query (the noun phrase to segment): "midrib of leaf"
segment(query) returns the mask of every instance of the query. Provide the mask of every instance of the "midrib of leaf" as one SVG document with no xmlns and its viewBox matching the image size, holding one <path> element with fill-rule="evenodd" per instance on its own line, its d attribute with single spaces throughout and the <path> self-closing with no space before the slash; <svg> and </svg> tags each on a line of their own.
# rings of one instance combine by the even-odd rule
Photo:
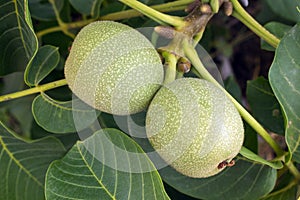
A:
<svg viewBox="0 0 300 200">
<path fill-rule="evenodd" d="M 266 90 L 254 85 L 252 85 L 250 86 L 256 89 L 256 90 L 261 92 L 267 95 L 272 96 L 276 96 L 273 94 L 274 93 L 268 92 Z"/>
<path fill-rule="evenodd" d="M 144 200 L 145 199 L 144 194 L 144 187 L 142 187 L 142 199 Z M 143 184 L 144 182 L 144 174 L 141 174 L 142 182 Z M 140 166 L 142 166 L 140 160 L 139 161 Z"/>
<path fill-rule="evenodd" d="M 82 159 L 86 165 L 87 169 L 88 168 L 90 172 L 94 177 L 99 184 L 112 199 L 112 200 L 116 200 L 114 196 L 109 192 L 105 186 L 101 181 L 102 180 L 99 180 L 93 170 L 84 157 L 84 155 L 83 155 L 81 150 L 80 149 L 79 145 L 78 144 L 80 143 L 77 143 L 76 147 L 78 151 L 79 152 Z M 103 169 L 104 171 L 104 166 Z"/>
<path fill-rule="evenodd" d="M 155 190 L 155 186 L 153 184 L 154 182 L 152 174 L 150 173 L 151 178 L 152 182 L 152 185 L 153 193 L 156 200 L 157 198 Z"/>
<path fill-rule="evenodd" d="M 21 38 L 22 43 L 26 54 L 27 58 L 30 58 L 29 50 L 27 49 L 24 38 L 22 31 L 21 23 L 20 21 L 20 17 L 19 17 L 20 15 L 18 10 L 18 6 L 17 3 L 18 5 L 17 1 L 19 0 L 13 0 L 14 5 L 17 17 L 18 28 Z M 26 8 L 27 2 L 27 0 L 24 0 L 24 8 Z M 20 4 L 21 6 L 21 3 Z"/>
<path fill-rule="evenodd" d="M 10 152 L 10 151 L 7 147 L 4 141 L 3 140 L 3 136 L 0 136 L 0 143 L 2 146 L 4 150 L 8 155 L 17 165 L 18 166 L 32 179 L 41 187 L 43 188 L 44 187 L 42 183 L 27 170 L 14 156 L 12 152 Z"/>
<path fill-rule="evenodd" d="M 59 49 L 57 48 L 56 47 L 54 51 L 50 51 L 52 52 L 48 54 L 47 57 L 46 56 L 41 64 L 41 66 L 45 66 L 44 65 L 49 58 L 50 57 L 55 53 L 55 50 Z M 40 67 L 37 72 L 36 74 L 37 76 L 35 76 L 34 82 L 37 83 L 38 75 L 39 75 L 42 69 L 42 67 Z"/>
<path fill-rule="evenodd" d="M 132 185 L 133 184 L 129 184 L 128 196 L 128 200 L 130 200 L 131 191 L 132 187 Z M 133 174 L 129 173 L 129 177 L 130 183 L 132 183 L 132 175 Z M 129 156 L 130 155 L 126 154 L 127 158 L 127 160 L 130 160 Z M 122 142 L 124 148 L 125 150 L 125 145 L 123 139 Z M 131 166 L 130 162 L 128 162 L 129 166 L 130 169 L 131 167 Z"/>
<path fill-rule="evenodd" d="M 118 176 L 117 169 L 115 166 L 115 183 L 114 194 L 115 196 L 118 186 Z M 118 165 L 117 160 L 115 155 L 114 157 L 114 161 L 115 159 L 116 167 Z"/>
</svg>

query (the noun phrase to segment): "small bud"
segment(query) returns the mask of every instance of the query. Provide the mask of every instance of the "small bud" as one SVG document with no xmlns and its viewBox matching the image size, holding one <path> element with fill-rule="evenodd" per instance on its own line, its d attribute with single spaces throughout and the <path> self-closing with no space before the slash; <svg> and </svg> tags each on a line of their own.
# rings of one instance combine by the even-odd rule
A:
<svg viewBox="0 0 300 200">
<path fill-rule="evenodd" d="M 231 2 L 224 2 L 224 6 L 223 7 L 225 15 L 229 16 L 232 15 L 233 10 L 233 6 Z"/>
<path fill-rule="evenodd" d="M 191 64 L 190 61 L 183 57 L 182 57 L 178 60 L 177 64 L 177 68 L 179 72 L 187 73 L 189 72 L 191 68 Z"/>
<path fill-rule="evenodd" d="M 202 4 L 200 7 L 200 9 L 201 13 L 206 14 L 211 14 L 212 12 L 211 7 L 207 4 Z"/>
</svg>

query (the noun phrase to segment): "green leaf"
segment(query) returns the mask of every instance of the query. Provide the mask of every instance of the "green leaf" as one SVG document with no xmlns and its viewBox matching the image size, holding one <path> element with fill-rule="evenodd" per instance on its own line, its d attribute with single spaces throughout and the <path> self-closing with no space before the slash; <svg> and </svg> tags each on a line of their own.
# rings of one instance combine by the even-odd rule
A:
<svg viewBox="0 0 300 200">
<path fill-rule="evenodd" d="M 244 135 L 245 135 L 243 146 L 244 146 L 253 152 L 257 154 L 258 152 L 258 140 L 257 133 L 248 123 L 244 123 L 244 127 L 245 131 Z"/>
<path fill-rule="evenodd" d="M 268 80 L 267 80 L 262 77 L 257 78 L 257 79 L 252 81 L 248 81 L 247 86 L 247 99 L 251 109 L 253 116 L 266 128 L 276 133 L 283 135 L 284 133 L 284 122 L 281 110 L 280 105 L 273 92 Z"/>
<path fill-rule="evenodd" d="M 271 191 L 276 183 L 277 174 L 277 170 L 266 165 L 251 161 L 243 157 L 239 156 L 235 159 L 236 163 L 233 167 L 229 167 L 220 173 L 214 176 L 206 178 L 190 178 L 179 173 L 171 167 L 163 167 L 167 165 L 157 154 L 147 139 L 145 130 L 143 117 L 144 113 L 140 113 L 129 117 L 127 117 L 127 124 L 130 135 L 135 137 L 134 139 L 148 154 L 150 158 L 160 171 L 161 176 L 166 183 L 180 192 L 195 198 L 212 200 L 227 199 L 239 199 L 248 200 L 258 199 Z M 121 124 L 121 118 L 117 124 Z"/>
<path fill-rule="evenodd" d="M 224 84 L 226 91 L 227 91 L 239 102 L 241 102 L 242 98 L 241 89 L 236 81 L 233 76 L 228 77 L 224 82 Z"/>
<path fill-rule="evenodd" d="M 103 1 L 104 0 L 84 0 L 86 1 L 78 0 L 69 0 L 70 4 L 79 12 L 82 14 L 89 15 L 90 15 L 95 18 L 99 17 L 100 11 L 100 7 Z"/>
<path fill-rule="evenodd" d="M 103 129 L 95 133 L 90 137 L 84 141 L 79 141 L 66 155 L 63 159 L 53 162 L 49 168 L 47 174 L 45 189 L 46 189 L 46 198 L 50 200 L 61 199 L 117 199 L 142 199 L 157 200 L 169 199 L 163 188 L 162 181 L 154 166 L 146 155 L 138 145 L 131 139 L 123 133 L 115 129 Z"/>
<path fill-rule="evenodd" d="M 31 124 L 33 120 L 33 117 L 31 113 L 31 106 L 34 96 L 28 96 L 23 98 L 15 99 L 10 101 L 2 102 L 0 104 L 0 111 L 2 112 L 0 115 L 0 119 L 3 123 L 8 124 L 11 129 L 15 130 L 19 133 L 24 137 L 30 138 L 30 132 Z M 25 84 L 23 80 L 24 74 L 21 72 L 17 72 L 7 75 L 2 78 L 2 82 L 4 83 L 3 90 L 2 94 L 6 94 L 15 92 L 24 89 Z"/>
<path fill-rule="evenodd" d="M 34 139 L 38 139 L 43 138 L 48 136 L 52 136 L 58 139 L 64 145 L 65 149 L 69 150 L 78 140 L 80 140 L 79 136 L 77 133 L 61 134 L 54 134 L 49 132 L 45 130 L 41 127 L 33 120 L 31 126 L 31 138 Z"/>
<path fill-rule="evenodd" d="M 29 0 L 29 6 L 31 13 L 32 17 L 39 20 L 46 21 L 55 20 L 56 18 L 55 13 L 52 6 L 48 1 L 40 0 Z M 57 6 L 59 11 L 62 9 L 64 2 L 63 0 L 56 0 L 57 2 Z"/>
<path fill-rule="evenodd" d="M 226 169 L 218 175 L 202 179 L 197 179 L 184 176 L 179 173 L 170 167 L 165 168 L 160 171 L 161 176 L 165 182 L 176 189 L 182 193 L 186 194 L 195 198 L 204 199 L 214 200 L 225 199 L 238 199 L 249 200 L 258 199 L 268 193 L 272 190 L 275 184 L 276 180 L 276 170 L 271 168 L 268 166 L 255 163 L 247 161 L 240 157 L 238 157 L 234 166 Z"/>
<path fill-rule="evenodd" d="M 268 22 L 264 27 L 278 38 L 281 39 L 292 27 L 288 25 L 277 22 Z M 266 41 L 262 40 L 261 41 L 261 48 L 265 50 L 271 51 L 275 51 L 275 48 L 268 44 Z"/>
<path fill-rule="evenodd" d="M 170 166 L 160 169 L 160 173 L 162 178 L 166 183 L 182 193 L 195 198 L 212 200 L 227 199 L 238 199 L 249 200 L 258 199 L 272 191 L 276 183 L 277 173 L 276 169 L 260 163 L 251 161 L 243 157 L 238 156 L 235 160 L 235 165 L 226 169 L 220 173 L 214 176 L 206 178 L 192 178 L 182 175 Z M 147 140 L 139 138 L 134 139 L 141 145 L 146 152 L 153 152 L 153 149 Z M 163 166 L 163 161 L 156 155 L 152 153 L 150 158 L 156 166 Z M 132 135 L 137 133 L 129 133 Z"/>
<path fill-rule="evenodd" d="M 40 48 L 30 64 L 28 65 L 26 69 L 24 78 L 27 85 L 32 86 L 37 86 L 51 71 L 55 69 L 55 68 L 58 64 L 60 60 L 60 55 L 58 51 L 58 48 L 50 45 L 45 45 Z"/>
<path fill-rule="evenodd" d="M 300 96 L 300 58 L 299 54 L 300 50 L 300 25 L 298 24 L 293 27 L 284 37 L 276 50 L 275 57 L 269 72 L 269 77 L 271 86 L 278 100 L 281 105 L 283 112 L 285 116 L 285 134 L 286 142 L 288 146 L 290 152 L 295 161 L 300 162 Z"/>
<path fill-rule="evenodd" d="M 300 5 L 300 1 L 298 0 L 287 0 L 289 1 L 283 0 L 275 0 L 277 1 L 271 0 L 267 0 L 267 2 L 272 11 L 284 19 L 286 19 L 292 22 L 296 22 L 295 23 L 300 21 L 300 14 L 297 9 L 297 6 L 299 9 Z"/>
<path fill-rule="evenodd" d="M 262 200 L 293 200 L 297 199 L 297 185 L 292 185 L 286 188 L 282 188 L 284 189 L 273 192 L 265 197 L 266 198 L 262 198 Z"/>
<path fill-rule="evenodd" d="M 243 146 L 239 153 L 246 158 L 255 162 L 259 162 L 258 163 L 267 165 L 275 169 L 281 169 L 283 167 L 283 163 L 280 161 L 275 161 L 271 162 L 266 160 L 254 153 L 248 149 L 244 147 Z"/>
<path fill-rule="evenodd" d="M 80 131 L 86 128 L 94 122 L 99 114 L 99 111 L 97 111 L 78 99 L 75 99 L 71 101 L 58 101 L 53 99 L 44 93 L 40 94 L 34 100 L 32 105 L 32 109 L 33 115 L 37 123 L 46 130 L 53 133 L 67 133 Z"/>
<path fill-rule="evenodd" d="M 30 19 L 30 14 L 28 10 L 28 0 L 2 0 L 1 2 L 0 11 L 1 15 L 0 20 L 0 44 L 1 48 L 0 55 L 0 76 L 8 74 L 17 71 L 23 71 L 29 62 L 36 52 L 38 43 L 37 44 L 37 39 L 34 33 Z"/>
<path fill-rule="evenodd" d="M 15 199 L 30 200 L 39 200 L 44 199 L 44 183 L 46 171 L 50 163 L 54 160 L 61 158 L 65 152 L 63 145 L 56 139 L 52 137 L 45 138 L 40 140 L 30 141 L 25 141 L 21 139 L 14 133 L 7 128 L 5 126 L 1 121 L 0 123 L 0 174 L 1 178 L 0 183 L 0 189 L 1 199 L 7 199 L 11 200 Z"/>
</svg>

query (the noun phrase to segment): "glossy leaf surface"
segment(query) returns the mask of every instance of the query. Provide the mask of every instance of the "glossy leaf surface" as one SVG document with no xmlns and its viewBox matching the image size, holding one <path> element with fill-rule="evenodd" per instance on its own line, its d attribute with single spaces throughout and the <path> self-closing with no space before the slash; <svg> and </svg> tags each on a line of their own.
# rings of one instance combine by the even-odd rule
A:
<svg viewBox="0 0 300 200">
<path fill-rule="evenodd" d="M 215 176 L 203 179 L 196 179 L 187 177 L 180 174 L 170 167 L 165 168 L 160 171 L 163 180 L 176 189 L 181 192 L 190 196 L 201 199 L 217 200 L 222 199 L 239 199 L 248 200 L 258 199 L 272 190 L 275 184 L 276 178 L 276 170 L 269 167 L 265 165 L 257 164 L 248 161 L 241 158 L 237 158 L 235 166 L 226 169 L 221 173 Z"/>
<path fill-rule="evenodd" d="M 299 102 L 300 96 L 300 58 L 299 54 L 300 50 L 300 25 L 295 25 L 285 36 L 281 41 L 276 51 L 275 57 L 269 73 L 269 77 L 271 86 L 281 106 L 286 119 L 285 125 L 285 129 L 286 141 L 293 158 L 298 162 L 300 162 L 300 100 Z"/>
<path fill-rule="evenodd" d="M 25 82 L 30 86 L 37 86 L 51 71 L 55 69 L 55 68 L 58 64 L 60 59 L 60 54 L 59 56 L 58 48 L 55 47 L 50 45 L 45 45 L 39 49 L 37 53 L 30 64 L 27 67 L 25 73 Z"/>
<path fill-rule="evenodd" d="M 275 13 L 279 16 L 292 22 L 299 22 L 300 20 L 299 10 L 298 12 L 300 5 L 300 1 L 298 0 L 287 0 L 289 1 L 283 0 L 275 0 L 277 1 L 272 0 L 268 0 L 265 2 L 267 2 L 269 6 L 272 10 Z M 298 9 L 296 8 L 298 7 Z"/>
<path fill-rule="evenodd" d="M 28 8 L 28 0 L 2 0 L 0 7 L 0 44 L 1 48 L 0 55 L 0 76 L 8 74 L 16 71 L 20 71 L 24 70 L 26 66 L 29 62 L 35 53 L 37 49 L 37 40 L 33 30 L 30 15 Z"/>
<path fill-rule="evenodd" d="M 54 20 L 56 17 L 51 3 L 47 1 L 41 0 L 29 0 L 29 5 L 32 17 L 39 20 L 47 21 Z M 60 10 L 61 10 L 63 6 L 64 1 L 62 0 L 55 0 L 59 11 Z"/>
<path fill-rule="evenodd" d="M 274 132 L 279 134 L 284 135 L 284 123 L 283 116 L 281 110 L 280 105 L 275 96 L 269 83 L 265 78 L 260 77 L 255 80 L 248 82 L 247 87 L 247 96 L 251 111 L 254 117 L 266 128 Z"/>
</svg>

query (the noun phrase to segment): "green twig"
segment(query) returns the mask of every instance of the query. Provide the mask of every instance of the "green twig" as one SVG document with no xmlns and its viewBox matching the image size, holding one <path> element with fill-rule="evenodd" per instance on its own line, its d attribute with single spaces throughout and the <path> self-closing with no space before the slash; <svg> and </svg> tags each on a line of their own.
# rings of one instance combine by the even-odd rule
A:
<svg viewBox="0 0 300 200">
<path fill-rule="evenodd" d="M 72 29 L 79 28 L 89 24 L 90 23 L 96 20 L 94 19 L 87 19 L 89 20 L 85 20 L 73 22 L 60 24 L 60 26 L 53 27 L 46 29 L 43 30 L 36 33 L 37 37 L 40 38 L 44 35 L 55 32 L 62 31 L 65 33 L 65 30 L 63 29 L 68 29 L 66 30 Z M 72 37 L 74 37 L 73 35 Z"/>
<path fill-rule="evenodd" d="M 51 33 L 60 31 L 64 31 L 64 29 L 71 29 L 80 28 L 94 21 L 99 20 L 110 20 L 114 21 L 131 18 L 142 16 L 143 14 L 135 10 L 131 9 L 129 10 L 121 11 L 104 15 L 97 19 L 93 19 L 83 20 L 75 22 L 65 23 L 60 20 L 62 24 L 60 24 L 60 26 L 48 28 L 40 31 L 36 33 L 37 37 L 40 38 L 44 35 Z M 193 0 L 178 0 L 178 1 L 162 4 L 151 6 L 150 7 L 160 12 L 169 12 L 181 10 L 184 10 L 189 3 L 193 2 Z"/>
<path fill-rule="evenodd" d="M 193 47 L 193 46 L 188 43 L 188 41 L 184 41 L 184 50 L 187 57 L 188 57 L 192 64 L 195 68 L 200 74 L 203 78 L 211 82 L 225 92 L 225 93 L 232 101 L 241 115 L 244 119 L 261 137 L 270 145 L 277 155 L 278 156 L 283 156 L 285 152 L 279 146 L 268 133 L 254 117 L 241 105 L 216 81 L 206 69 L 199 58 L 197 53 Z"/>
<path fill-rule="evenodd" d="M 157 5 L 149 6 L 149 7 L 157 11 L 162 12 L 170 12 L 174 11 L 183 10 L 187 7 L 187 5 L 195 1 L 193 0 L 179 0 L 171 2 Z M 108 14 L 99 18 L 102 20 L 118 20 L 136 17 L 144 15 L 136 10 L 132 9 L 131 10 L 127 10 L 113 13 Z"/>
<path fill-rule="evenodd" d="M 1 96 L 0 97 L 0 102 L 2 102 L 18 98 L 26 96 L 33 94 L 42 92 L 59 87 L 66 85 L 67 85 L 67 83 L 65 79 L 61 79 L 63 80 L 60 80 L 49 83 L 32 88 L 17 92 L 8 94 Z"/>
<path fill-rule="evenodd" d="M 281 195 L 285 192 L 286 192 L 292 188 L 297 186 L 298 182 L 296 179 L 295 179 L 286 186 L 283 188 L 281 188 L 281 189 L 274 192 L 270 193 L 262 198 L 262 200 L 268 199 L 272 199 L 275 197 L 273 196 Z"/>
<path fill-rule="evenodd" d="M 243 23 L 250 29 L 260 37 L 266 41 L 268 43 L 275 48 L 277 47 L 280 41 L 280 40 L 266 29 L 259 23 L 242 7 L 238 1 L 239 0 L 231 0 L 234 10 L 232 14 L 232 15 Z"/>
<path fill-rule="evenodd" d="M 149 7 L 142 3 L 138 1 L 134 0 L 118 0 L 121 2 L 125 4 L 142 13 L 160 24 L 165 25 L 171 25 L 175 27 L 182 27 L 184 24 L 184 22 L 182 18 L 181 17 L 173 16 L 168 15 L 160 12 L 150 7 Z"/>
<path fill-rule="evenodd" d="M 176 78 L 176 73 L 177 59 L 175 55 L 166 51 L 164 51 L 163 53 L 162 51 L 162 56 L 163 56 L 165 61 L 164 65 L 165 69 L 165 75 L 163 85 L 173 82 Z"/>
<path fill-rule="evenodd" d="M 53 27 L 45 29 L 36 33 L 36 35 L 39 39 L 40 38 L 44 35 L 55 32 L 62 31 L 62 27 L 58 26 L 57 27 Z"/>
<path fill-rule="evenodd" d="M 136 17 L 143 16 L 143 14 L 133 9 L 129 9 L 131 10 L 128 10 L 112 13 L 102 16 L 98 19 L 103 20 L 113 20 L 113 21 L 125 19 L 132 18 Z M 150 7 L 160 12 L 170 12 L 174 11 L 183 10 L 186 8 L 186 5 L 182 5 L 174 6 L 173 5 L 167 6 L 167 5 L 176 3 L 178 2 L 172 2 L 168 3 L 159 5 L 151 6 Z"/>
<path fill-rule="evenodd" d="M 300 180 L 300 174 L 298 170 L 294 164 L 290 159 L 286 164 L 286 165 L 289 170 L 294 176 L 299 183 Z"/>
<path fill-rule="evenodd" d="M 72 38 L 75 38 L 75 35 L 69 31 L 67 24 L 63 22 L 61 18 L 60 19 L 60 14 L 58 9 L 57 8 L 54 0 L 49 0 L 49 1 L 52 5 L 53 9 L 55 13 L 56 19 L 58 23 L 61 28 L 61 32 L 62 31 L 68 36 Z"/>
</svg>

